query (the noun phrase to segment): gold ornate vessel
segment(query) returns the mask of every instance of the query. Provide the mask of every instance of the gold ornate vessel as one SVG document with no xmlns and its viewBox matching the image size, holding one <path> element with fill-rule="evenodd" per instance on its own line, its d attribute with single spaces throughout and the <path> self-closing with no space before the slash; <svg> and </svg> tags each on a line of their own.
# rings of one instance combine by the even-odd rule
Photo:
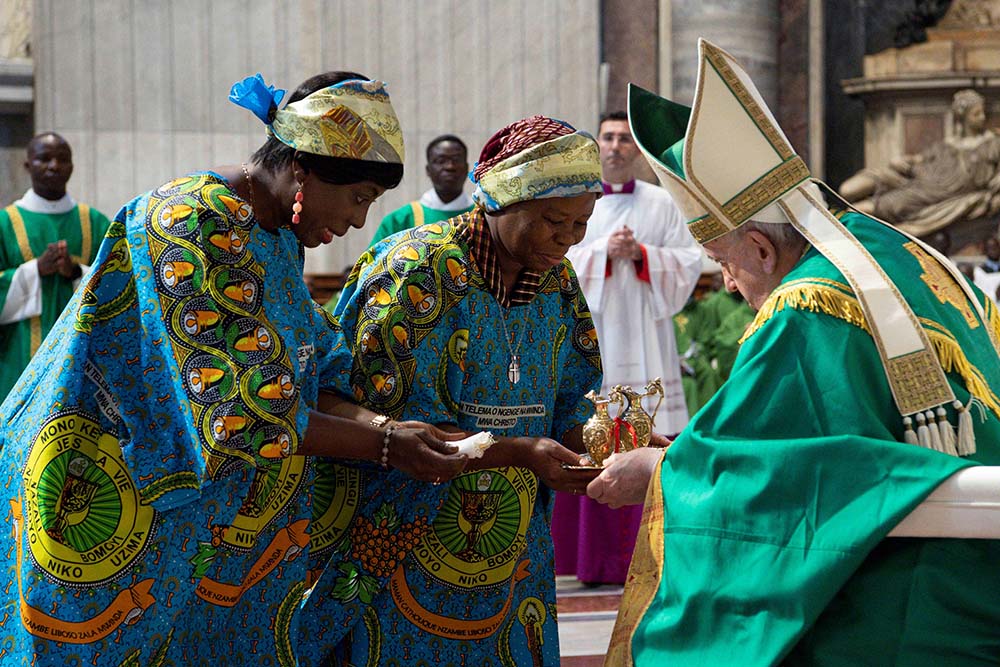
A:
<svg viewBox="0 0 1000 667">
<path fill-rule="evenodd" d="M 658 377 L 646 384 L 644 396 L 648 396 L 659 395 L 657 402 L 649 416 L 651 425 L 655 426 L 655 416 L 660 406 L 665 398 L 665 393 L 662 384 L 661 378 Z"/>
<path fill-rule="evenodd" d="M 624 408 L 615 419 L 616 425 L 616 433 L 618 441 L 618 451 L 630 451 L 637 448 L 647 446 L 650 442 L 656 413 L 664 397 L 661 379 L 657 378 L 647 384 L 642 395 L 629 386 L 616 385 L 609 395 L 612 401 L 616 400 L 624 404 Z M 642 407 L 642 398 L 659 394 L 659 398 L 651 416 Z"/>
<path fill-rule="evenodd" d="M 583 426 L 582 438 L 588 454 L 595 466 L 602 466 L 606 458 L 614 452 L 614 443 L 612 437 L 614 422 L 608 412 L 608 407 L 612 400 L 596 394 L 592 389 L 584 396 L 595 405 L 595 412 Z"/>
</svg>

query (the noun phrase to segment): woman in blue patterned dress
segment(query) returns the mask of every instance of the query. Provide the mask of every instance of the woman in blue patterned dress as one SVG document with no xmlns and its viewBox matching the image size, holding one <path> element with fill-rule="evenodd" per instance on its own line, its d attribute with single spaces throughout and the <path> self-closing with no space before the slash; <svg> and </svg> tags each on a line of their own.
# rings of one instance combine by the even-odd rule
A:
<svg viewBox="0 0 1000 667">
<path fill-rule="evenodd" d="M 474 171 L 476 210 L 445 222 L 422 226 L 375 245 L 357 262 L 334 313 L 344 333 L 336 351 L 353 370 L 341 391 L 367 407 L 395 418 L 418 419 L 451 430 L 492 432 L 498 441 L 449 485 L 427 485 L 390 477 L 363 476 L 355 485 L 371 498 L 380 484 L 397 489 L 422 488 L 422 502 L 434 511 L 431 519 L 412 526 L 385 521 L 392 503 L 370 505 L 370 511 L 333 503 L 327 513 L 352 519 L 350 544 L 331 551 L 331 564 L 307 600 L 301 627 L 300 664 L 375 665 L 558 666 L 559 658 L 550 521 L 553 489 L 581 493 L 588 479 L 568 473 L 561 464 L 580 464 L 581 427 L 593 408 L 583 395 L 599 388 L 602 376 L 595 329 L 565 251 L 581 240 L 601 186 L 597 144 L 592 137 L 554 119 L 536 116 L 506 126 L 488 142 Z M 346 639 L 321 634 L 319 628 L 351 626 Z"/>
<path fill-rule="evenodd" d="M 312 519 L 346 492 L 335 480 L 314 484 L 316 469 L 328 455 L 394 466 L 418 479 L 451 478 L 466 464 L 431 426 L 404 422 L 387 429 L 323 413 L 343 408 L 343 402 L 320 393 L 338 374 L 330 318 L 311 300 L 302 278 L 303 247 L 315 247 L 364 224 L 370 203 L 402 178 L 403 149 L 399 126 L 382 83 L 351 73 L 329 73 L 306 81 L 282 110 L 277 107 L 284 92 L 265 86 L 259 74 L 236 85 L 229 98 L 253 111 L 267 126 L 269 139 L 245 164 L 182 176 L 132 200 L 118 212 L 91 272 L 2 408 L 0 474 L 10 530 L 0 551 L 9 581 L 0 626 L 0 663 L 41 665 L 296 664 L 292 642 L 303 592 L 323 572 L 309 571 L 312 540 L 337 540 L 341 524 L 317 525 Z M 345 480 L 360 472 L 346 468 Z"/>
</svg>

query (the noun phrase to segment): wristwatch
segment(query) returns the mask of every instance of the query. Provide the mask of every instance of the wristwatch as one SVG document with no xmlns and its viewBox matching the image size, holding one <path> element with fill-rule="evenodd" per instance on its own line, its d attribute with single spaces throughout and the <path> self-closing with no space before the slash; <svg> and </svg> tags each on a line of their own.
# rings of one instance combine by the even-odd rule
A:
<svg viewBox="0 0 1000 667">
<path fill-rule="evenodd" d="M 392 419 L 388 416 L 380 414 L 371 419 L 370 424 L 374 427 L 378 429 L 383 429 Z"/>
</svg>

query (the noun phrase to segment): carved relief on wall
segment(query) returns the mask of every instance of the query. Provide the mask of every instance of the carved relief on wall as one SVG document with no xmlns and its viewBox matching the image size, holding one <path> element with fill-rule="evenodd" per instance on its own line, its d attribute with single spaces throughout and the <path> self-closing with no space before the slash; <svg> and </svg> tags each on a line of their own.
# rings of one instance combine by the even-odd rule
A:
<svg viewBox="0 0 1000 667">
<path fill-rule="evenodd" d="M 955 0 L 937 27 L 941 29 L 967 29 L 1000 28 L 1000 3 L 995 0 Z"/>
<path fill-rule="evenodd" d="M 864 76 L 843 81 L 844 91 L 861 99 L 865 106 L 865 169 L 843 182 L 841 194 L 861 207 L 921 237 L 946 231 L 957 254 L 978 253 L 978 244 L 996 231 L 1000 213 L 1000 28 L 1000 0 L 953 0 L 937 24 L 926 29 L 927 41 L 900 48 L 889 48 L 864 57 Z"/>
<path fill-rule="evenodd" d="M 956 92 L 951 106 L 956 128 L 952 135 L 917 154 L 903 155 L 891 160 L 887 166 L 865 169 L 849 179 L 841 187 L 841 194 L 859 209 L 893 223 L 918 236 L 924 236 L 957 222 L 991 216 L 1000 212 L 1000 137 L 986 126 L 985 99 L 978 93 L 969 89 Z"/>
</svg>

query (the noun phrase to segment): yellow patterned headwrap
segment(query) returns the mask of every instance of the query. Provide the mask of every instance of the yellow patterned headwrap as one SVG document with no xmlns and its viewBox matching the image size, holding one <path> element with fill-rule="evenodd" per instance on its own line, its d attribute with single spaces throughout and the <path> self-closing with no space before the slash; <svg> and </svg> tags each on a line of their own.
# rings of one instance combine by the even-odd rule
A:
<svg viewBox="0 0 1000 667">
<path fill-rule="evenodd" d="M 384 83 L 380 81 L 348 80 L 317 91 L 275 112 L 272 123 L 268 125 L 268 134 L 296 150 L 313 154 L 370 161 L 402 164 L 404 159 L 403 135 Z"/>
<path fill-rule="evenodd" d="M 496 212 L 514 203 L 535 199 L 558 197 L 570 197 L 589 192 L 601 194 L 601 170 L 598 147 L 593 137 L 561 121 L 540 116 L 534 116 L 511 124 L 496 133 L 487 143 L 470 177 L 478 185 L 472 198 L 489 212 Z"/>
</svg>

